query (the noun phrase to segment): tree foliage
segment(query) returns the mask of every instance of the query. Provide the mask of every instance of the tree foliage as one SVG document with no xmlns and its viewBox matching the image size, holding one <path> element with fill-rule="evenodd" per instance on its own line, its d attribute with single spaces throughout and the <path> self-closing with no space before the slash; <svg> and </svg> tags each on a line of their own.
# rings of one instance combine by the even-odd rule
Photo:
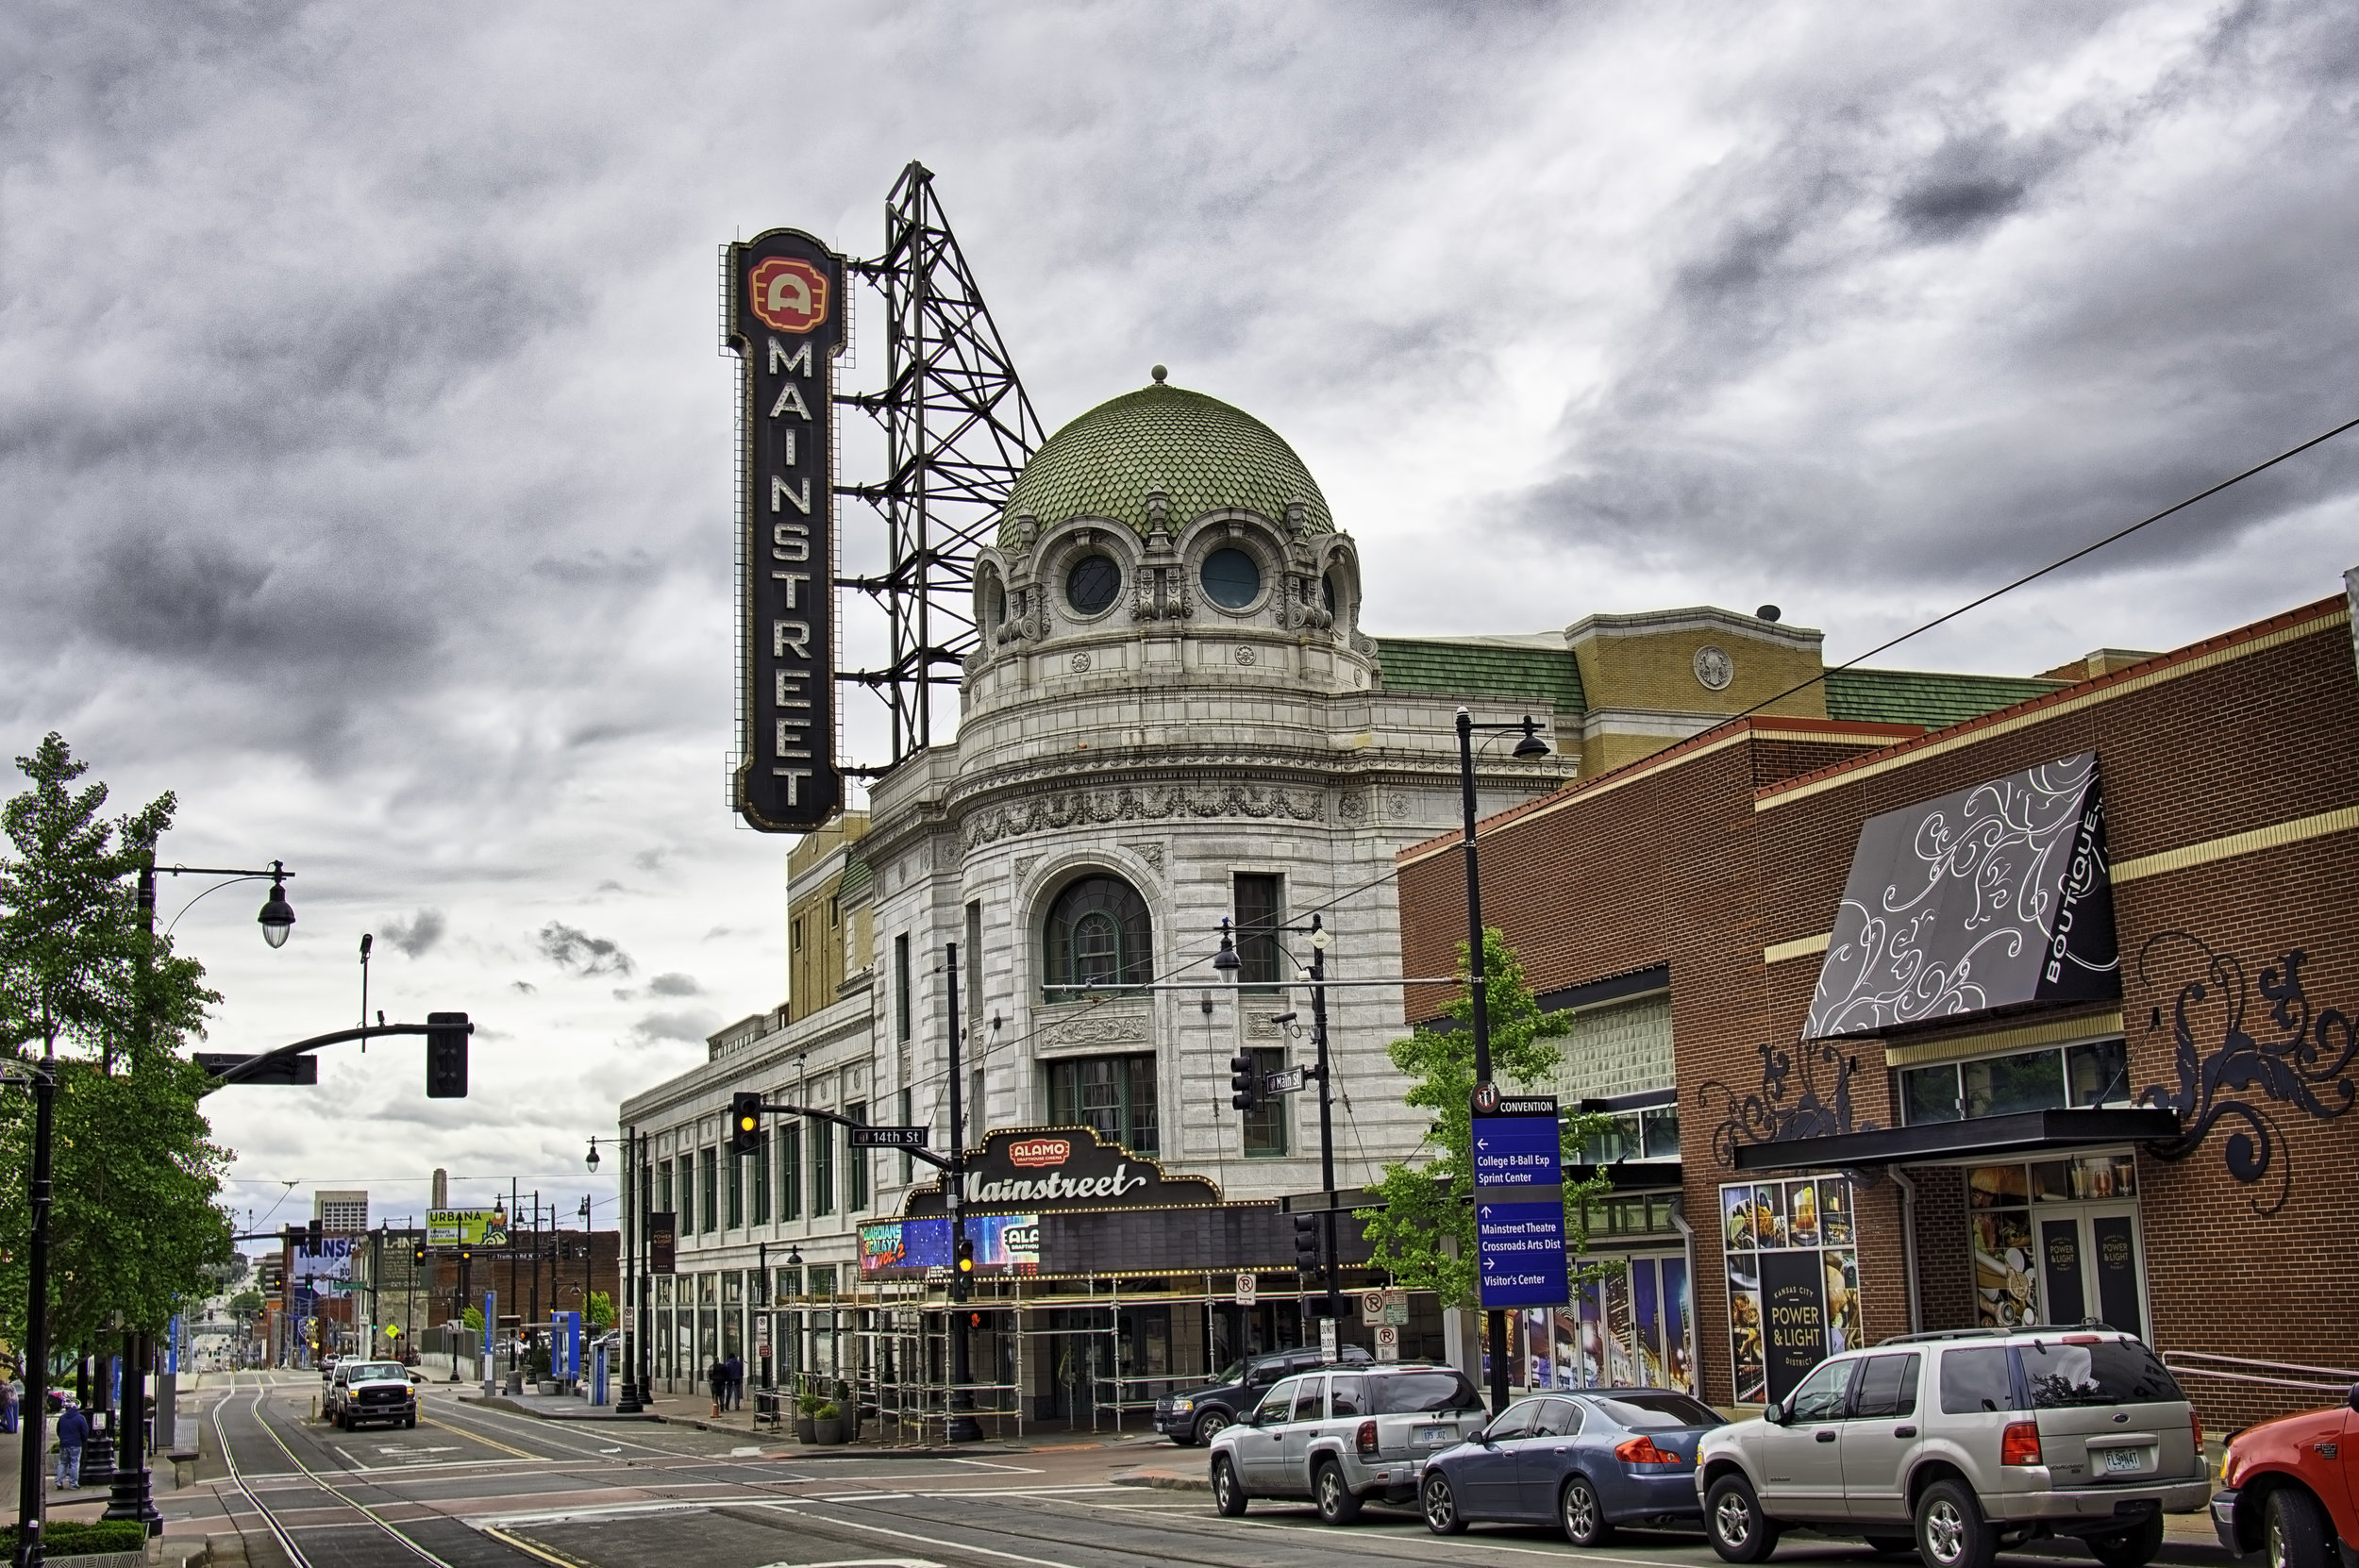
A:
<svg viewBox="0 0 2359 1568">
<path fill-rule="evenodd" d="M 612 1326 L 617 1319 L 611 1293 L 593 1291 L 590 1294 L 585 1317 L 590 1327 L 601 1331 Z"/>
<path fill-rule="evenodd" d="M 16 763 L 31 786 L 0 807 L 8 853 L 0 859 L 0 1054 L 24 1063 L 57 1054 L 49 1319 L 53 1345 L 87 1343 L 120 1317 L 128 1328 L 159 1330 L 182 1298 L 206 1293 L 209 1272 L 230 1259 L 230 1225 L 216 1206 L 228 1152 L 212 1143 L 197 1101 L 209 1080 L 178 1048 L 202 1031 L 208 1008 L 220 997 L 204 984 L 202 965 L 176 955 L 168 939 L 152 933 L 139 907 L 135 878 L 172 822 L 176 803 L 169 792 L 130 815 L 107 820 L 105 785 L 75 786 L 88 769 L 55 732 Z M 25 1331 L 29 1201 L 23 1174 L 30 1167 L 35 1117 L 29 1093 L 0 1095 L 0 1167 L 16 1175 L 0 1189 L 0 1332 L 21 1344 Z"/>
<path fill-rule="evenodd" d="M 1430 1112 L 1432 1119 L 1420 1148 L 1409 1160 L 1389 1163 L 1373 1190 L 1383 1198 L 1383 1207 L 1357 1211 L 1373 1249 L 1372 1262 L 1406 1288 L 1435 1291 L 1445 1308 L 1478 1306 L 1472 1151 L 1472 1096 L 1476 1084 L 1471 996 L 1462 993 L 1443 1009 L 1457 1026 L 1421 1028 L 1389 1045 L 1390 1059 L 1410 1080 L 1404 1103 Z M 1540 1009 L 1519 960 L 1499 931 L 1486 927 L 1483 945 L 1487 1017 L 1494 1081 L 1540 1092 L 1552 1085 L 1563 1057 L 1557 1042 L 1571 1031 L 1573 1014 Z M 1565 1230 L 1574 1256 L 1586 1246 L 1585 1207 L 1610 1185 L 1602 1176 L 1564 1185 Z M 1575 1114 L 1563 1118 L 1560 1153 L 1567 1171 L 1579 1161 L 1582 1142 L 1608 1126 L 1609 1117 Z M 1598 1265 L 1585 1265 L 1574 1275 L 1577 1282 L 1603 1273 Z M 1458 945 L 1461 975 L 1466 973 L 1467 946 Z"/>
</svg>

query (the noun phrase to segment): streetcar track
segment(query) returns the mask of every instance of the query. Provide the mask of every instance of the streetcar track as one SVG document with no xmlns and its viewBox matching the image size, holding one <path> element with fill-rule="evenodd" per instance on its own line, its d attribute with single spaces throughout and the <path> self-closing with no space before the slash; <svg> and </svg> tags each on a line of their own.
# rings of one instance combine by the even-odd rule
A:
<svg viewBox="0 0 2359 1568">
<path fill-rule="evenodd" d="M 440 1568 L 455 1568 L 446 1560 L 413 1541 L 367 1505 L 357 1501 L 307 1466 L 271 1426 L 262 1410 L 271 1385 L 257 1388 L 250 1411 L 258 1426 L 313 1486 L 334 1497 L 416 1557 Z M 297 1544 L 290 1528 L 247 1482 L 241 1472 L 221 1414 L 229 1399 L 215 1402 L 210 1413 L 229 1479 L 257 1512 L 294 1568 L 316 1568 L 310 1556 Z"/>
</svg>

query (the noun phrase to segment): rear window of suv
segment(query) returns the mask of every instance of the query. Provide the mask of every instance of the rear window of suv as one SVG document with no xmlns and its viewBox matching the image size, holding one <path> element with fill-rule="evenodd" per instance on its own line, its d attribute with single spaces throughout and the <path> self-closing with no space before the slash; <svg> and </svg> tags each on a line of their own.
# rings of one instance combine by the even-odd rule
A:
<svg viewBox="0 0 2359 1568">
<path fill-rule="evenodd" d="M 1427 1412 L 1479 1409 L 1481 1405 L 1473 1388 L 1463 1375 L 1449 1370 L 1401 1374 L 1372 1378 L 1375 1385 L 1374 1394 L 1375 1413 L 1384 1414 Z"/>
<path fill-rule="evenodd" d="M 2017 1351 L 2034 1409 L 2106 1406 L 2182 1401 L 2185 1397 L 2167 1370 L 2143 1343 L 2124 1339 L 2085 1343 L 2055 1343 L 2034 1340 L 2020 1345 Z"/>
</svg>

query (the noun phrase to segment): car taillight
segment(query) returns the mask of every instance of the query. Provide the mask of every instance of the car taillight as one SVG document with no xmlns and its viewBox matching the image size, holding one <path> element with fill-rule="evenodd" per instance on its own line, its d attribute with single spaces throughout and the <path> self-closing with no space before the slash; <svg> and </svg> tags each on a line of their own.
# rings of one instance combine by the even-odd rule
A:
<svg viewBox="0 0 2359 1568">
<path fill-rule="evenodd" d="M 2002 1466 L 2031 1466 L 2044 1463 L 2037 1426 L 2032 1422 L 2017 1422 L 2007 1425 L 2002 1434 L 2001 1452 Z"/>
<path fill-rule="evenodd" d="M 1379 1450 L 1378 1424 L 1373 1420 L 1364 1420 L 1356 1430 L 1355 1444 L 1358 1454 L 1364 1457 L 1374 1457 Z"/>
<path fill-rule="evenodd" d="M 2200 1460 L 2202 1456 L 2204 1437 L 2200 1416 L 2191 1410 L 2190 1414 L 2191 1435 L 2195 1452 Z"/>
<path fill-rule="evenodd" d="M 1667 1464 L 1679 1462 L 1676 1456 L 1661 1450 L 1649 1437 L 1642 1435 L 1626 1441 L 1616 1446 L 1614 1451 L 1617 1459 L 1629 1463 L 1641 1464 Z"/>
</svg>

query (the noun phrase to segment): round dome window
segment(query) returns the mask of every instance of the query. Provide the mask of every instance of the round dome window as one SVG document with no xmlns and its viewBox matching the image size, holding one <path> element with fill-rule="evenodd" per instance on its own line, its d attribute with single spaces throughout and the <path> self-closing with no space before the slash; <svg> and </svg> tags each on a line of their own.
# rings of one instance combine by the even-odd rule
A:
<svg viewBox="0 0 2359 1568">
<path fill-rule="evenodd" d="M 1094 616 L 1103 612 L 1114 603 L 1121 587 L 1121 571 L 1114 561 L 1103 554 L 1092 554 L 1079 560 L 1071 570 L 1066 580 L 1066 596 L 1075 612 L 1084 616 Z"/>
<path fill-rule="evenodd" d="M 1257 598 L 1261 590 L 1261 569 L 1253 557 L 1243 549 L 1224 546 L 1206 558 L 1200 574 L 1206 595 L 1222 608 L 1233 610 L 1243 609 Z"/>
</svg>

